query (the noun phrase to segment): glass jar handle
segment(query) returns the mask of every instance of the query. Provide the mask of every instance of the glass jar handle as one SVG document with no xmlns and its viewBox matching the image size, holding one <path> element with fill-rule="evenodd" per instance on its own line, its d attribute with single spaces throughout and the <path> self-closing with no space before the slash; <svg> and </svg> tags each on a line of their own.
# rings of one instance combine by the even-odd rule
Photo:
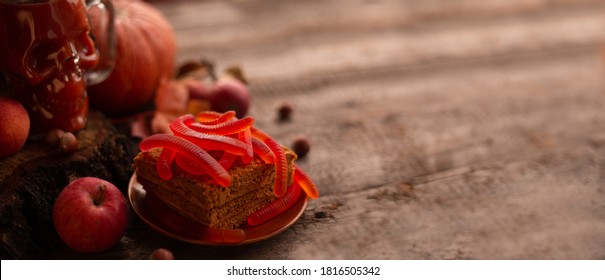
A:
<svg viewBox="0 0 605 280">
<path fill-rule="evenodd" d="M 87 82 L 88 86 L 100 83 L 110 75 L 115 65 L 116 43 L 115 20 L 115 10 L 110 0 L 86 0 L 88 16 L 91 27 L 91 33 L 96 47 L 99 54 L 99 61 L 96 67 L 86 72 Z"/>
</svg>

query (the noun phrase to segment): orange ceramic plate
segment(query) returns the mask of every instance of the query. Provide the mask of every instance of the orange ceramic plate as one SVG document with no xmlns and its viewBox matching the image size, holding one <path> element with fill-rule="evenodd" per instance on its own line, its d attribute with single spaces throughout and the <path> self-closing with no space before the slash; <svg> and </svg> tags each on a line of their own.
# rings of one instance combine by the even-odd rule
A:
<svg viewBox="0 0 605 280">
<path fill-rule="evenodd" d="M 206 245 L 223 246 L 248 244 L 268 239 L 281 233 L 295 223 L 303 213 L 307 205 L 307 195 L 303 192 L 298 200 L 291 208 L 269 221 L 257 226 L 248 226 L 241 228 L 244 234 L 239 238 L 235 239 L 218 239 L 215 237 L 209 236 L 208 232 L 215 230 L 210 228 L 205 225 L 193 222 L 184 218 L 161 204 L 156 202 L 154 197 L 148 196 L 142 186 L 136 179 L 136 175 L 133 175 L 129 183 L 128 194 L 129 200 L 136 214 L 149 226 L 155 230 L 169 237 L 179 240 L 200 245 Z"/>
</svg>

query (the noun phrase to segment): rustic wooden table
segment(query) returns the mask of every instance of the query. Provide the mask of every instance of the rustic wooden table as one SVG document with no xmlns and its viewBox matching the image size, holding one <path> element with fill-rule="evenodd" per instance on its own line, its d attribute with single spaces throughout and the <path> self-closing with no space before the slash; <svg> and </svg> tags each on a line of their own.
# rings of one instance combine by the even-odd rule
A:
<svg viewBox="0 0 605 280">
<path fill-rule="evenodd" d="M 152 1 L 167 17 L 177 34 L 179 48 L 178 63 L 205 57 L 215 62 L 219 69 L 235 65 L 242 66 L 250 82 L 253 101 L 250 113 L 257 119 L 256 124 L 288 146 L 297 135 L 305 135 L 313 145 L 310 154 L 298 163 L 311 175 L 322 193 L 319 199 L 311 201 L 300 220 L 291 228 L 271 240 L 238 247 L 212 247 L 193 245 L 171 239 L 151 230 L 134 215 L 128 232 L 117 247 L 100 255 L 81 255 L 64 248 L 52 254 L 50 258 L 145 258 L 157 247 L 168 248 L 180 259 L 605 259 L 605 87 L 604 82 L 605 2 L 601 0 L 464 0 L 450 1 L 381 0 L 304 1 Z M 276 105 L 285 101 L 293 103 L 294 111 L 291 122 L 276 123 Z"/>
</svg>

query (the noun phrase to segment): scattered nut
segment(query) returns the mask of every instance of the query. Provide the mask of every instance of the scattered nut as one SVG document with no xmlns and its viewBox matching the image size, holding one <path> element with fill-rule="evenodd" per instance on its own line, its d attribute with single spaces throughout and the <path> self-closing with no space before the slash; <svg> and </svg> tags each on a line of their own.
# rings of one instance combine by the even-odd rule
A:
<svg viewBox="0 0 605 280">
<path fill-rule="evenodd" d="M 310 150 L 310 142 L 303 136 L 298 136 L 293 140 L 292 149 L 297 155 L 299 159 L 303 158 L 307 155 Z"/>
<path fill-rule="evenodd" d="M 61 150 L 62 150 L 66 153 L 72 153 L 78 150 L 79 146 L 78 140 L 74 134 L 70 132 L 65 132 L 61 138 L 60 145 Z"/>
<path fill-rule="evenodd" d="M 155 250 L 149 255 L 148 259 L 153 260 L 174 260 L 174 256 L 172 252 L 170 250 L 162 248 L 160 248 Z"/>
<path fill-rule="evenodd" d="M 52 147 L 58 147 L 63 136 L 65 132 L 63 130 L 59 129 L 53 129 L 47 134 L 46 141 L 47 144 Z"/>
<path fill-rule="evenodd" d="M 293 107 L 290 103 L 286 102 L 282 102 L 278 107 L 277 113 L 277 117 L 278 121 L 282 121 L 283 122 L 288 121 L 292 118 L 291 117 L 293 111 Z"/>
</svg>

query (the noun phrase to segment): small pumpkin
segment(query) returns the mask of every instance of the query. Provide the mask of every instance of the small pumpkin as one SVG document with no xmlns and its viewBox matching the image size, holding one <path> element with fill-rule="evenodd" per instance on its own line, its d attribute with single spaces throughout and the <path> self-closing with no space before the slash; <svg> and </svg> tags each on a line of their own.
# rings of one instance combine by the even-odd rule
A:
<svg viewBox="0 0 605 280">
<path fill-rule="evenodd" d="M 139 111 L 152 102 L 156 91 L 161 81 L 172 77 L 175 71 L 176 55 L 177 50 L 175 33 L 170 24 L 161 12 L 151 4 L 135 0 L 114 0 L 113 5 L 116 13 L 115 22 L 116 42 L 115 67 L 107 79 L 98 84 L 89 86 L 88 90 L 91 106 L 111 117 L 123 116 Z"/>
</svg>

